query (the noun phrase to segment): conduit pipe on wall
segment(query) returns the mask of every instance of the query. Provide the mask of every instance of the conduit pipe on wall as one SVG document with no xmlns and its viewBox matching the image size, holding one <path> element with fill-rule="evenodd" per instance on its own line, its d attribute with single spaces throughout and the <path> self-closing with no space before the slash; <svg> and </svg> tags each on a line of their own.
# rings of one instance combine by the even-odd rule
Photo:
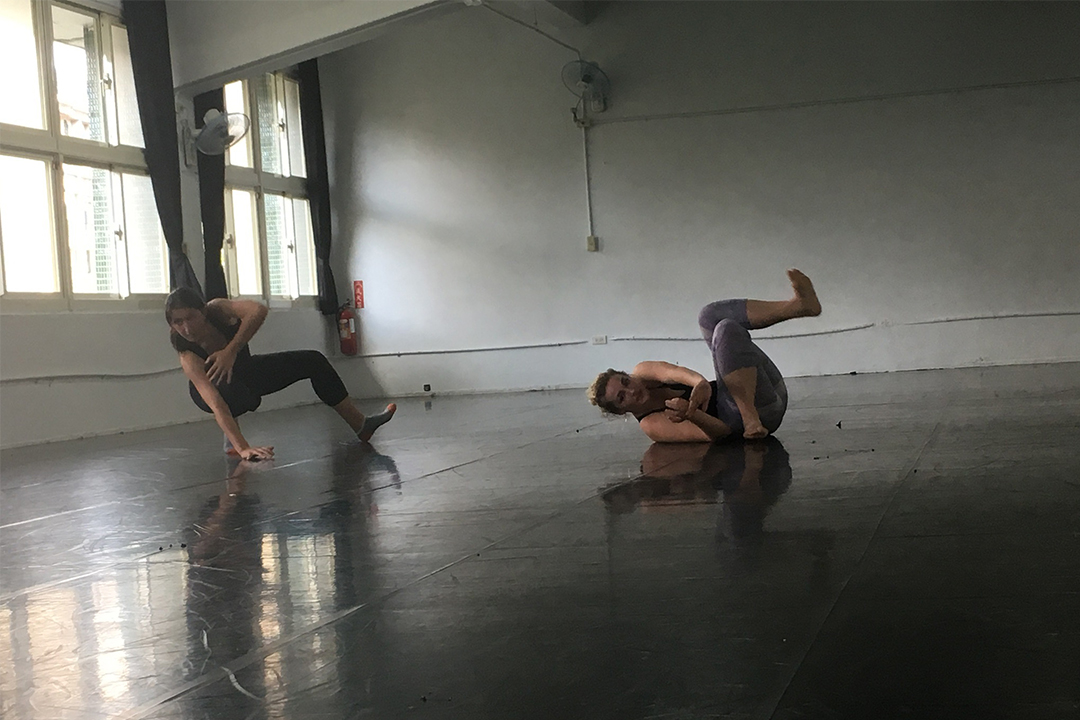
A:
<svg viewBox="0 0 1080 720">
<path fill-rule="evenodd" d="M 777 335 L 755 336 L 754 340 L 771 340 L 839 334 L 872 328 L 878 325 L 878 323 L 868 323 L 850 327 L 808 332 Z M 627 337 L 611 337 L 610 341 L 625 341 L 648 342 L 662 341 L 683 342 L 703 342 L 702 336 L 692 337 L 647 337 L 629 336 Z"/>
<path fill-rule="evenodd" d="M 371 358 L 440 355 L 493 352 L 515 350 L 563 347 L 589 344 L 589 340 L 564 341 L 506 346 L 408 351 L 401 351 L 334 357 L 333 360 L 355 360 Z M 183 372 L 178 368 L 166 369 L 141 373 L 113 374 L 79 374 L 57 375 L 11 378 L 0 379 L 0 385 L 28 384 L 46 382 L 72 382 L 102 380 L 128 380 L 149 378 Z"/>
<path fill-rule="evenodd" d="M 593 121 L 589 119 L 583 122 L 577 121 L 582 131 L 582 140 L 585 181 L 585 200 L 587 220 L 587 236 L 590 238 L 594 236 L 594 230 L 593 211 L 591 195 L 591 177 L 588 138 L 588 128 Z M 558 45 L 575 53 L 579 61 L 583 59 L 583 55 L 580 50 L 566 43 L 536 27 L 500 11 L 488 4 L 482 4 L 482 6 L 501 17 L 532 31 L 537 33 Z"/>
<path fill-rule="evenodd" d="M 965 86 L 861 96 L 836 98 L 779 104 L 654 114 L 619 117 L 600 118 L 590 121 L 594 126 L 673 119 L 680 119 L 800 109 L 808 108 L 931 96 L 945 94 L 954 94 L 992 90 L 1070 84 L 1080 82 L 1080 75 L 1060 78 L 1040 80 Z"/>
<path fill-rule="evenodd" d="M 1080 316 L 1079 311 L 1057 311 L 952 317 L 896 323 L 885 321 L 810 332 L 754 336 L 756 340 L 773 340 L 841 334 L 878 327 L 903 326 L 914 326 L 992 320 L 1049 317 L 1071 317 Z M 366 354 L 348 357 L 334 357 L 333 360 L 354 360 L 372 358 L 462 354 L 575 346 L 590 344 L 589 340 L 564 341 L 506 346 L 408 351 L 396 351 Z M 0 385 L 48 382 L 72 382 L 96 380 L 129 380 L 162 376 L 181 372 L 179 367 L 142 373 L 86 374 L 56 375 L 0 379 Z M 663 337 L 627 336 L 608 338 L 613 342 L 702 342 L 702 337 Z"/>
</svg>

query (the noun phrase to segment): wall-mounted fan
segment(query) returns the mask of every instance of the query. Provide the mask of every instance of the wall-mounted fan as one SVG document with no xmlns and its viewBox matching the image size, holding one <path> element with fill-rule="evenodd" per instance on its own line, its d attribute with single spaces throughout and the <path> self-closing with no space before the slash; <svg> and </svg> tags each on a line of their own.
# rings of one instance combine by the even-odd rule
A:
<svg viewBox="0 0 1080 720">
<path fill-rule="evenodd" d="M 194 139 L 195 148 L 200 152 L 209 155 L 222 155 L 226 149 L 240 141 L 250 128 L 250 120 L 246 115 L 238 113 L 222 113 L 218 110 L 211 108 L 204 116 L 204 126 L 196 135 Z"/>
<path fill-rule="evenodd" d="M 607 109 L 609 103 L 610 83 L 606 75 L 596 63 L 579 59 L 568 63 L 563 67 L 561 75 L 564 85 L 581 99 L 574 111 L 574 117 L 579 123 L 584 122 L 586 115 L 603 112 Z"/>
</svg>

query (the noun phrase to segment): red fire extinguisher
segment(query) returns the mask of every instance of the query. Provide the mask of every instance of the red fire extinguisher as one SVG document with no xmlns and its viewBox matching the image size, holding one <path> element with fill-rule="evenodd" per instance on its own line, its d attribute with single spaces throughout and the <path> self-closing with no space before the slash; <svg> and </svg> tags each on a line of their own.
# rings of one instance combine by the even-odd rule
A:
<svg viewBox="0 0 1080 720">
<path fill-rule="evenodd" d="M 348 304 L 342 306 L 338 316 L 338 324 L 340 340 L 340 349 L 343 355 L 356 355 L 358 349 L 355 316 Z"/>
</svg>

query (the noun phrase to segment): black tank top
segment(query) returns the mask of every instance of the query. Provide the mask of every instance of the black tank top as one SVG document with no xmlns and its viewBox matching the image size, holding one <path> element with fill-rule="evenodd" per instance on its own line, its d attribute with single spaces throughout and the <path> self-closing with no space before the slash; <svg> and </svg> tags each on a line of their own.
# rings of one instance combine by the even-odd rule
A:
<svg viewBox="0 0 1080 720">
<path fill-rule="evenodd" d="M 208 322 L 220 332 L 225 338 L 227 343 L 234 339 L 239 329 L 239 323 L 229 324 L 227 320 L 220 312 L 208 307 L 205 313 Z M 174 346 L 178 352 L 191 352 L 204 360 L 208 358 L 210 353 L 197 343 L 187 340 L 177 333 L 175 337 Z M 250 351 L 246 343 L 237 354 L 237 364 L 250 359 Z"/>
<path fill-rule="evenodd" d="M 718 417 L 717 404 L 717 381 L 709 381 L 712 390 L 710 399 L 704 410 L 707 414 L 713 417 Z M 679 391 L 682 399 L 689 400 L 692 392 L 692 387 L 681 383 L 661 383 L 660 386 L 667 389 Z M 657 412 L 661 412 L 666 408 L 659 408 L 640 415 L 634 415 L 639 422 L 644 418 Z"/>
</svg>

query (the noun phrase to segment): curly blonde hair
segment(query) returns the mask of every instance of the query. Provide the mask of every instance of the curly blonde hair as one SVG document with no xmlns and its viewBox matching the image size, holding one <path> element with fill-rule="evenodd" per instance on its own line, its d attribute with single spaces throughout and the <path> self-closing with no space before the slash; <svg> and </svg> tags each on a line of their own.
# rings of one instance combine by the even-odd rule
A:
<svg viewBox="0 0 1080 720">
<path fill-rule="evenodd" d="M 607 385 L 612 378 L 619 375 L 628 375 L 623 371 L 609 368 L 603 372 L 601 372 L 587 390 L 586 394 L 591 404 L 597 406 L 606 413 L 620 415 L 626 412 L 617 408 L 606 399 L 605 394 Z"/>
</svg>

